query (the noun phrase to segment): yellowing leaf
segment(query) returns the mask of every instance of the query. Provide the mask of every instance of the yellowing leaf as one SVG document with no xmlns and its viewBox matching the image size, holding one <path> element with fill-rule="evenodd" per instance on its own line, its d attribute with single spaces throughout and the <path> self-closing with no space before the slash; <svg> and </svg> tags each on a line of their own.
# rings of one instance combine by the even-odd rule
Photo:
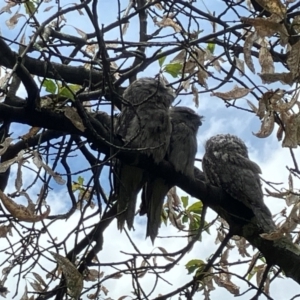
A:
<svg viewBox="0 0 300 300">
<path fill-rule="evenodd" d="M 175 78 L 178 77 L 182 69 L 182 64 L 178 63 L 171 63 L 166 65 L 165 65 L 163 69 L 163 71 L 169 74 L 173 77 Z"/>
</svg>

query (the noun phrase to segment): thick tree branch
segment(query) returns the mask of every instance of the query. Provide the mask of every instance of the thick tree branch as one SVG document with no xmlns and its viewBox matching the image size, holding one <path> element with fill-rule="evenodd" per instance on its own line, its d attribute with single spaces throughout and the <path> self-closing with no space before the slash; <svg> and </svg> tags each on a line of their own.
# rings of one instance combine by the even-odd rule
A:
<svg viewBox="0 0 300 300">
<path fill-rule="evenodd" d="M 252 211 L 246 207 L 240 202 L 235 200 L 218 188 L 207 185 L 204 181 L 203 173 L 195 168 L 196 180 L 192 181 L 180 173 L 176 173 L 172 166 L 166 160 L 157 165 L 152 162 L 153 161 L 144 155 L 140 155 L 140 159 L 136 166 L 146 169 L 150 172 L 164 178 L 173 184 L 178 186 L 190 195 L 199 199 L 211 208 L 227 221 L 233 234 L 239 235 L 245 237 L 251 244 L 259 249 L 267 259 L 268 263 L 278 265 L 285 273 L 288 276 L 300 283 L 300 273 L 297 266 L 300 264 L 300 249 L 286 238 L 275 241 L 268 241 L 259 236 L 262 232 L 258 226 Z M 54 130 L 69 134 L 75 134 L 83 136 L 100 148 L 103 153 L 110 154 L 110 146 L 106 141 L 110 141 L 110 134 L 106 126 L 101 125 L 99 121 L 103 120 L 102 124 L 107 124 L 109 116 L 104 114 L 97 117 L 98 121 L 91 117 L 91 123 L 99 135 L 99 139 L 95 140 L 92 133 L 87 131 L 81 132 L 61 113 L 57 113 L 46 110 L 40 111 L 35 111 L 29 114 L 25 108 L 13 108 L 4 104 L 0 104 L 0 117 L 8 121 L 27 124 Z M 136 153 L 122 151 L 118 148 L 117 157 L 122 160 L 131 163 L 136 160 Z M 118 147 L 122 146 L 121 141 L 115 140 L 115 145 Z M 101 249 L 98 244 L 97 251 Z"/>
</svg>

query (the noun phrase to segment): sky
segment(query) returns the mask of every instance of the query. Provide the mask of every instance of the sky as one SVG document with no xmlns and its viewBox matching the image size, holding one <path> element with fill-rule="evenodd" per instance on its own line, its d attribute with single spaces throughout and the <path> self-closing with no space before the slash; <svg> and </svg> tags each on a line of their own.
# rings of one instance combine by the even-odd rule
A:
<svg viewBox="0 0 300 300">
<path fill-rule="evenodd" d="M 205 141 L 213 135 L 221 133 L 230 133 L 238 136 L 244 140 L 248 147 L 250 158 L 261 166 L 263 179 L 267 181 L 284 183 L 278 187 L 287 187 L 287 181 L 289 173 L 286 166 L 293 166 L 289 150 L 281 147 L 281 143 L 277 141 L 275 132 L 269 137 L 265 139 L 259 139 L 252 134 L 260 129 L 260 120 L 253 114 L 231 108 L 226 108 L 222 100 L 208 94 L 200 94 L 199 108 L 195 107 L 190 96 L 180 96 L 176 99 L 181 100 L 180 105 L 189 106 L 199 114 L 204 116 L 205 120 L 198 133 L 198 149 L 197 158 L 201 159 L 204 153 Z M 214 225 L 211 230 L 211 234 L 203 233 L 203 242 L 196 243 L 192 249 L 171 272 L 161 275 L 167 282 L 160 280 L 156 291 L 151 298 L 161 293 L 165 294 L 189 282 L 191 278 L 184 266 L 189 260 L 194 258 L 206 260 L 212 255 L 219 245 L 215 243 L 216 234 Z M 153 247 L 149 239 L 145 239 L 145 218 L 137 217 L 135 224 L 135 231 L 130 232 L 129 235 L 142 253 L 149 253 L 152 249 L 159 253 L 159 247 L 163 247 L 169 252 L 177 251 L 186 245 L 187 239 L 178 237 L 184 235 L 171 225 L 167 226 L 163 224 Z M 124 232 L 120 233 L 117 229 L 117 225 L 114 220 L 104 233 L 104 248 L 99 254 L 99 261 L 103 263 L 122 261 L 130 258 L 130 253 L 136 253 Z M 107 297 L 114 299 L 123 295 L 129 295 L 131 290 L 131 275 L 125 275 L 121 278 L 106 281 L 102 284 L 109 290 Z M 275 299 L 288 299 L 297 293 L 298 285 L 291 280 L 285 278 L 276 280 L 276 284 L 271 285 L 271 296 Z M 62 200 L 67 197 L 66 189 L 51 182 L 53 189 L 47 199 L 47 203 L 51 204 L 52 214 L 67 212 L 68 206 Z M 70 219 L 57 221 L 51 225 L 53 236 L 59 243 L 68 235 L 69 229 L 77 225 L 81 213 L 76 212 Z M 75 27 L 88 33 L 92 31 L 91 25 L 86 15 L 82 16 L 77 13 L 72 13 L 67 16 L 67 20 L 70 25 L 63 27 L 62 32 L 77 35 Z M 99 1 L 99 24 L 106 24 L 117 20 L 116 8 L 117 1 L 110 1 Z M 19 22 L 13 30 L 9 30 L 2 22 L 8 18 L 8 14 L 1 14 L 0 20 L 2 35 L 14 39 L 22 28 L 27 36 L 32 29 L 28 27 L 22 27 L 23 21 Z M 283 200 L 265 197 L 265 201 L 274 215 L 279 212 L 286 206 Z M 217 12 L 223 1 L 198 1 L 196 5 L 204 9 Z M 138 40 L 138 24 L 136 20 L 131 22 L 127 32 L 125 36 L 126 40 Z M 233 299 L 232 295 L 223 288 L 217 288 L 211 292 L 211 299 Z M 153 285 L 154 275 L 148 274 L 140 280 L 144 289 L 150 291 Z M 33 173 L 28 169 L 23 169 L 23 186 L 29 186 L 33 179 Z M 17 277 L 11 277 L 8 283 L 10 292 L 6 298 L 10 299 L 14 293 L 17 282 Z M 26 132 L 27 128 L 15 124 L 12 128 L 14 139 Z M 158 71 L 158 64 L 153 64 L 146 71 L 138 76 L 154 76 Z M 55 7 L 47 11 L 39 10 L 41 23 L 54 13 Z M 241 293 L 249 288 L 241 279 L 233 278 L 233 282 L 240 287 Z M 14 165 L 10 176 L 12 184 L 8 186 L 7 192 L 14 191 L 13 183 L 16 176 L 16 168 Z M 232 271 L 243 275 L 249 266 L 245 264 L 237 267 L 232 267 Z M 42 266 L 49 270 L 55 269 L 54 263 L 42 258 Z M 26 280 L 20 282 L 20 294 L 14 299 L 18 299 L 24 289 L 25 282 L 32 282 L 32 276 L 27 275 Z M 104 37 L 110 40 L 117 38 L 120 32 L 117 28 Z M 240 257 L 235 249 L 230 252 L 229 261 L 234 262 Z M 252 100 L 250 95 L 237 101 L 240 106 L 247 107 L 247 100 Z M 72 167 L 76 170 L 84 169 L 84 162 L 78 160 Z M 34 186 L 30 191 L 33 200 L 39 192 L 39 186 Z M 114 273 L 114 268 L 104 267 L 100 269 L 106 275 Z M 216 217 L 215 212 L 209 211 L 206 219 L 207 223 Z M 69 236 L 67 244 L 70 249 L 75 244 L 74 236 Z M 47 237 L 42 236 L 40 242 L 46 248 L 49 243 Z M 0 268 L 4 267 L 6 258 L 2 253 L 0 257 Z M 233 84 L 229 83 L 222 88 L 222 92 L 232 89 Z M 252 292 L 238 298 L 241 299 L 248 299 L 255 294 Z M 203 23 L 203 35 L 212 29 Z M 100 219 L 96 216 L 88 221 L 89 224 L 94 224 Z M 25 97 L 25 92 L 24 88 L 20 88 L 19 95 Z M 44 4 L 43 9 L 56 4 L 53 0 L 51 4 Z M 210 87 L 217 83 L 209 79 L 207 83 Z M 170 263 L 163 259 L 158 259 L 161 265 Z M 230 15 L 225 15 L 222 20 L 231 20 Z M 185 196 L 186 192 L 178 190 L 179 195 Z M 127 0 L 122 3 L 122 8 L 126 8 Z M 222 65 L 228 69 L 230 65 L 226 62 Z M 30 160 L 27 166 L 35 168 Z M 196 161 L 196 166 L 201 168 L 201 163 Z M 19 235 L 15 234 L 11 240 L 17 239 Z M 37 266 L 36 270 L 42 274 L 41 268 Z M 170 33 L 171 29 L 165 29 L 165 34 Z M 34 52 L 30 56 L 37 57 L 38 53 Z M 1 240 L 2 248 L 7 241 Z M 66 56 L 70 53 L 70 49 L 66 49 Z M 297 149 L 294 154 L 298 157 L 299 150 Z M 145 53 L 150 56 L 152 49 Z M 173 81 L 171 77 L 166 75 L 168 80 Z M 191 198 L 190 203 L 198 200 Z M 89 173 L 84 173 L 88 179 Z M 69 1 L 65 1 L 64 8 Z M 248 69 L 246 74 L 252 73 Z M 80 16 L 80 25 L 77 21 Z M 216 52 L 223 50 L 217 48 Z M 87 211 L 92 213 L 92 208 Z M 250 246 L 249 252 L 253 253 Z M 256 283 L 253 278 L 251 283 Z M 299 182 L 295 182 L 296 188 Z"/>
</svg>

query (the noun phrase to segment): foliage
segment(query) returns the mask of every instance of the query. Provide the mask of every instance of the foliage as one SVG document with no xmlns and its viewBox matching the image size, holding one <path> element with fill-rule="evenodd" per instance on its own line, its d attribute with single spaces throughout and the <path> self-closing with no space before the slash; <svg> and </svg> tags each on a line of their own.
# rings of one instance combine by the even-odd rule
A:
<svg viewBox="0 0 300 300">
<path fill-rule="evenodd" d="M 2 278 L 0 282 L 1 297 L 18 295 L 22 299 L 103 299 L 114 293 L 114 299 L 169 299 L 173 296 L 190 299 L 196 294 L 203 293 L 205 299 L 213 299 L 216 287 L 235 295 L 243 294 L 272 299 L 270 284 L 287 275 L 300 284 L 299 270 L 295 268 L 299 261 L 299 192 L 297 186 L 300 172 L 294 151 L 300 143 L 299 80 L 300 61 L 299 42 L 300 1 L 261 0 L 201 1 L 165 0 L 107 1 L 93 0 L 79 1 L 29 0 L 25 1 L 7 0 L 1 6 L 2 35 L 0 41 L 0 100 L 1 139 L 0 188 L 1 209 L 0 224 Z M 267 181 L 267 196 L 286 200 L 287 208 L 277 214 L 277 232 L 263 233 L 249 221 L 249 212 L 221 191 L 205 184 L 202 172 L 195 167 L 196 179 L 191 181 L 164 164 L 158 167 L 148 160 L 136 162 L 139 166 L 163 177 L 184 190 L 184 196 L 174 188 L 170 189 L 161 220 L 180 240 L 180 250 L 172 251 L 167 247 L 170 236 L 165 237 L 153 251 L 143 249 L 126 230 L 122 234 L 127 242 L 121 249 L 126 258 L 107 262 L 100 253 L 114 249 L 107 249 L 108 240 L 114 238 L 106 234 L 116 220 L 116 205 L 112 190 L 113 164 L 116 158 L 129 162 L 135 160 L 136 155 L 124 150 L 121 142 L 114 139 L 112 118 L 121 107 L 124 87 L 137 78 L 145 75 L 162 77 L 184 104 L 199 107 L 206 101 L 208 109 L 215 110 L 215 103 L 224 105 L 223 115 L 229 114 L 227 108 L 235 109 L 241 119 L 246 114 L 260 122 L 260 128 L 254 136 L 263 139 L 274 136 L 290 153 L 293 166 L 289 168 L 288 187 L 278 188 L 277 184 Z M 161 284 L 171 284 L 178 265 L 183 266 L 188 274 L 179 286 L 173 285 L 171 290 L 161 289 Z M 208 245 L 206 241 L 216 236 L 218 249 L 211 247 L 205 257 L 197 257 L 191 248 Z M 231 270 L 234 265 L 244 266 L 245 275 Z M 115 280 L 129 290 L 110 288 Z M 18 279 L 13 291 L 8 286 L 14 275 Z M 241 292 L 237 281 L 250 285 Z M 207 217 L 208 206 L 217 213 Z M 251 244 L 255 251 L 248 250 Z M 235 208 L 241 216 L 237 218 Z"/>
</svg>

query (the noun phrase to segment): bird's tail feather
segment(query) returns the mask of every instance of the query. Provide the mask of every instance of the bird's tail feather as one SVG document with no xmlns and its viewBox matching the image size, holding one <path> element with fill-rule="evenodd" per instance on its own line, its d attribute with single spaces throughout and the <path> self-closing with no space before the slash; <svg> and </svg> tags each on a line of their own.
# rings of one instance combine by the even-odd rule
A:
<svg viewBox="0 0 300 300">
<path fill-rule="evenodd" d="M 118 205 L 118 229 L 123 230 L 126 221 L 129 230 L 133 227 L 134 218 L 136 206 L 136 202 L 137 196 L 142 187 L 146 180 L 145 176 L 145 172 L 140 168 L 124 164 L 121 164 L 118 169 L 119 179 L 117 191 Z"/>
<path fill-rule="evenodd" d="M 143 202 L 147 207 L 142 209 L 146 211 L 148 217 L 147 224 L 147 228 L 146 237 L 150 236 L 153 244 L 158 232 L 161 222 L 161 215 L 163 207 L 164 200 L 166 195 L 170 188 L 170 186 L 166 183 L 164 179 L 160 178 L 156 178 L 148 181 L 144 188 L 142 198 L 143 196 Z"/>
<path fill-rule="evenodd" d="M 277 227 L 276 226 L 272 218 L 272 215 L 268 208 L 265 206 L 264 208 L 260 207 L 253 207 L 253 211 L 255 216 L 256 216 L 257 220 L 258 221 L 260 226 L 265 233 L 268 233 L 276 230 Z"/>
</svg>

